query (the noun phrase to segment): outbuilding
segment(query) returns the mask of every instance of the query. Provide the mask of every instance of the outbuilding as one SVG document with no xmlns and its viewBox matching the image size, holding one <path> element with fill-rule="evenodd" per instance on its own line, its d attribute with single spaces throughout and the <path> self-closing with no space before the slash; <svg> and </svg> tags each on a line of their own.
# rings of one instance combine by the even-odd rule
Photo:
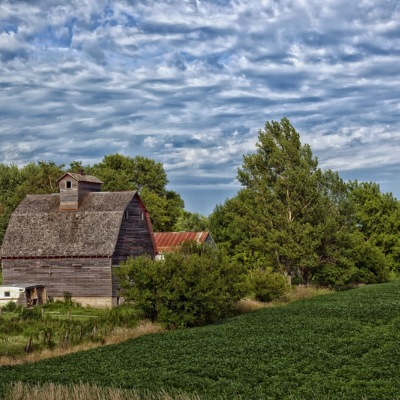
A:
<svg viewBox="0 0 400 400">
<path fill-rule="evenodd" d="M 11 301 L 16 303 L 25 307 L 44 304 L 47 299 L 46 290 L 45 286 L 41 284 L 25 283 L 20 283 L 18 284 L 0 285 L 0 306 L 4 306 Z"/>
<path fill-rule="evenodd" d="M 195 232 L 192 231 L 188 232 L 155 232 L 154 235 L 156 247 L 156 259 L 163 259 L 164 254 L 169 253 L 175 251 L 181 247 L 185 242 L 193 241 L 200 244 L 203 243 L 208 245 L 216 249 L 216 245 L 209 232 L 205 231 Z"/>
</svg>

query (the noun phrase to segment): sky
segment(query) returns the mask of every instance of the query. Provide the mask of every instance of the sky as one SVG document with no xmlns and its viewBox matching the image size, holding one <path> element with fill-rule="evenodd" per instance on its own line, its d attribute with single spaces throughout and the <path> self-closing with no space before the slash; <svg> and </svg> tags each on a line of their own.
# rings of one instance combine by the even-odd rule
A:
<svg viewBox="0 0 400 400">
<path fill-rule="evenodd" d="M 118 153 L 133 157 L 140 155 L 163 163 L 169 179 L 168 188 L 181 194 L 187 210 L 208 215 L 217 205 L 234 196 L 240 188 L 236 175 L 244 155 L 255 151 L 258 132 L 269 121 L 287 117 L 300 134 L 302 143 L 308 143 L 322 168 L 337 171 L 343 179 L 378 182 L 382 190 L 400 198 L 400 2 L 396 0 L 185 0 L 146 1 L 109 0 L 0 0 L 0 162 L 22 166 L 33 161 L 53 161 L 59 164 L 75 160 L 92 165 L 108 154 Z"/>
</svg>

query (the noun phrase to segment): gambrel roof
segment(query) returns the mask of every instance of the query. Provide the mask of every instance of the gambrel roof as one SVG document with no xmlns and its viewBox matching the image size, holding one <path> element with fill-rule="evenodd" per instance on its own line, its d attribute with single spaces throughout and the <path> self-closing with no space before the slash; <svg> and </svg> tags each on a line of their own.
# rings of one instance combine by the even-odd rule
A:
<svg viewBox="0 0 400 400">
<path fill-rule="evenodd" d="M 143 206 L 136 191 L 126 191 L 124 192 L 92 192 L 87 195 L 78 210 L 66 211 L 59 211 L 60 194 L 30 195 L 26 196 L 11 216 L 2 246 L 0 255 L 2 258 L 69 257 L 83 256 L 88 257 L 113 256 L 125 210 L 135 195 L 139 202 Z"/>
</svg>

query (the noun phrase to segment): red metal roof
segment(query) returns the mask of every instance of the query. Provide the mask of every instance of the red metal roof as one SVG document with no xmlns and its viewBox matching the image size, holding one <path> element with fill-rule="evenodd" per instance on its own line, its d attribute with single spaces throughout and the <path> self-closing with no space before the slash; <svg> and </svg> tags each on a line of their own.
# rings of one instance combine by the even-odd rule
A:
<svg viewBox="0 0 400 400">
<path fill-rule="evenodd" d="M 199 243 L 204 243 L 209 235 L 209 232 L 158 232 L 153 234 L 154 236 L 158 254 L 172 251 L 183 243 L 187 241 L 195 241 Z"/>
</svg>

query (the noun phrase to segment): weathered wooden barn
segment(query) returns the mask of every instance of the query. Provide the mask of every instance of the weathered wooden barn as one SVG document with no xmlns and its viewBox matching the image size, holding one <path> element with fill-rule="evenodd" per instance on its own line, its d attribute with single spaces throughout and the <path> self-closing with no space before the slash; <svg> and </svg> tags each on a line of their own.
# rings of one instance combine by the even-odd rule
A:
<svg viewBox="0 0 400 400">
<path fill-rule="evenodd" d="M 38 282 L 45 285 L 48 297 L 63 298 L 65 292 L 71 293 L 72 299 L 82 304 L 100 307 L 110 307 L 119 303 L 117 284 L 111 270 L 127 257 L 148 254 L 155 257 L 155 244 L 149 214 L 136 191 L 114 192 L 101 192 L 101 181 L 93 176 L 71 173 L 66 173 L 58 180 L 59 190 L 57 194 L 27 195 L 11 216 L 0 252 L 2 263 L 4 285 L 11 284 Z"/>
</svg>

